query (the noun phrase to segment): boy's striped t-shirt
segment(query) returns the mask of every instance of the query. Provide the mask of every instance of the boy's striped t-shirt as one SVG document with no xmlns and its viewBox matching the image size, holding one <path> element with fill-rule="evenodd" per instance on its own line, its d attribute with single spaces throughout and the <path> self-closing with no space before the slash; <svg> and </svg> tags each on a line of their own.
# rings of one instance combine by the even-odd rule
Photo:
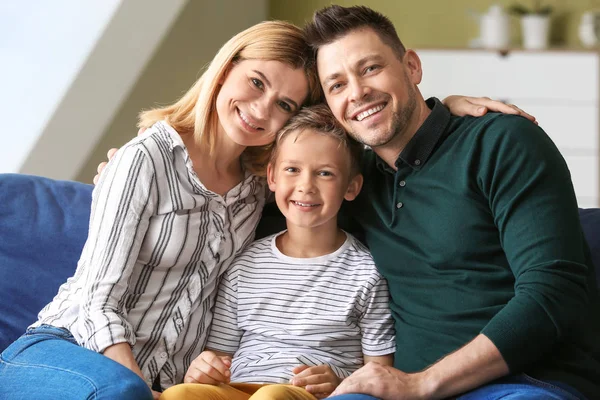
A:
<svg viewBox="0 0 600 400">
<path fill-rule="evenodd" d="M 281 233 L 256 241 L 240 254 L 222 278 L 214 312 L 212 328 L 206 348 L 233 354 L 231 382 L 286 383 L 293 377 L 292 368 L 302 364 L 312 366 L 326 364 L 342 379 L 363 365 L 363 355 L 377 356 L 395 353 L 394 325 L 388 305 L 387 283 L 377 270 L 368 250 L 348 233 L 345 243 L 334 253 L 314 258 L 294 258 L 284 255 L 277 249 L 275 239 Z"/>
</svg>

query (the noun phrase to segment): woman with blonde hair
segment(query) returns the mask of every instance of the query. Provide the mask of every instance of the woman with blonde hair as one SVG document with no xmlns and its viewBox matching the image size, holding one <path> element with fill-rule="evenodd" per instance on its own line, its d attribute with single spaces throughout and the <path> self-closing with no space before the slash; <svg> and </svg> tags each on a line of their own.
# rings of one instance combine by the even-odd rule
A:
<svg viewBox="0 0 600 400">
<path fill-rule="evenodd" d="M 40 313 L 37 321 L 29 327 L 26 333 L 1 354 L 0 384 L 4 398 L 119 399 L 150 399 L 161 390 L 181 382 L 190 364 L 203 349 L 212 317 L 211 310 L 220 276 L 243 247 L 253 240 L 267 192 L 265 169 L 276 133 L 299 108 L 319 99 L 320 90 L 302 31 L 290 23 L 271 21 L 258 24 L 236 35 L 221 48 L 205 72 L 183 97 L 174 104 L 140 113 L 139 125 L 145 132 L 122 147 L 108 165 L 94 191 L 88 237 L 74 275 L 61 286 L 57 295 Z"/>
</svg>

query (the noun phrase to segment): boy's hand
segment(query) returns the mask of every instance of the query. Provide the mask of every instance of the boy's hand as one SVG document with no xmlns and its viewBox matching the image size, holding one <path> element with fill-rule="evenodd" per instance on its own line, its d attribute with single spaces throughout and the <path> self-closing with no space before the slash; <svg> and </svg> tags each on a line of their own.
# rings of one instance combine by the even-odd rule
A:
<svg viewBox="0 0 600 400">
<path fill-rule="evenodd" d="M 342 381 L 332 370 L 330 366 L 326 365 L 322 365 L 311 367 L 304 365 L 296 367 L 292 371 L 295 375 L 290 382 L 292 385 L 304 387 L 307 391 L 317 398 L 322 399 L 330 395 L 333 391 Z"/>
<path fill-rule="evenodd" d="M 204 351 L 192 362 L 185 375 L 184 379 L 184 383 L 198 383 L 216 385 L 230 382 L 230 378 L 231 356 L 219 356 L 211 351 Z"/>
</svg>

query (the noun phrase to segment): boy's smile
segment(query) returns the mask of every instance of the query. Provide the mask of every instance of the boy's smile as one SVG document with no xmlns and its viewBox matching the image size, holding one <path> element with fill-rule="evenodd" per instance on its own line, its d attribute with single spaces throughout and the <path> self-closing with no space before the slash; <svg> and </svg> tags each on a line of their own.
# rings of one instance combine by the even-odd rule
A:
<svg viewBox="0 0 600 400">
<path fill-rule="evenodd" d="M 277 205 L 287 219 L 288 229 L 295 227 L 302 228 L 337 229 L 337 214 L 344 198 L 352 201 L 358 192 L 353 183 L 356 178 L 350 179 L 350 156 L 348 151 L 337 139 L 312 131 L 307 130 L 291 134 L 279 144 L 277 159 L 268 167 L 268 175 L 269 187 L 275 194 Z"/>
</svg>

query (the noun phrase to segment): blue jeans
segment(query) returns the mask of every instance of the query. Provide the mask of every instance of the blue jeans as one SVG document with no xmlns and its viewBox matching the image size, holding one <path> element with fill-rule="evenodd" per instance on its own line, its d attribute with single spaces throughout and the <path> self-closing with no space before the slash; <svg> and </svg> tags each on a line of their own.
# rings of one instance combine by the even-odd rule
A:
<svg viewBox="0 0 600 400">
<path fill-rule="evenodd" d="M 562 383 L 553 383 L 537 380 L 526 375 L 517 375 L 500 379 L 462 395 L 456 398 L 456 400 L 522 400 L 585 400 L 585 397 L 572 388 Z M 377 400 L 377 398 L 371 396 L 359 394 L 350 394 L 346 395 L 335 396 L 327 399 L 344 400 Z"/>
<path fill-rule="evenodd" d="M 148 386 L 137 374 L 118 363 L 98 353 L 79 346 L 68 330 L 45 325 L 29 330 L 0 354 L 0 399 L 79 399 L 101 400 L 110 399 L 152 400 L 152 395 Z"/>
</svg>

